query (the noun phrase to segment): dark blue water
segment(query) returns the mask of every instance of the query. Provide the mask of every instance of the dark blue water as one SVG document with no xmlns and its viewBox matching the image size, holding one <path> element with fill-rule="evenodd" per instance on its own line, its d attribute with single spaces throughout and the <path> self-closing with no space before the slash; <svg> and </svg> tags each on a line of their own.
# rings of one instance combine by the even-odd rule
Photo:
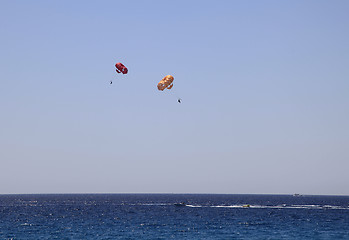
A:
<svg viewBox="0 0 349 240">
<path fill-rule="evenodd" d="M 0 195 L 0 239 L 349 239 L 349 196 L 302 196 L 298 197 L 283 195 L 195 195 L 163 194 L 82 194 L 80 195 Z M 174 206 L 180 202 L 185 202 L 187 206 Z"/>
</svg>

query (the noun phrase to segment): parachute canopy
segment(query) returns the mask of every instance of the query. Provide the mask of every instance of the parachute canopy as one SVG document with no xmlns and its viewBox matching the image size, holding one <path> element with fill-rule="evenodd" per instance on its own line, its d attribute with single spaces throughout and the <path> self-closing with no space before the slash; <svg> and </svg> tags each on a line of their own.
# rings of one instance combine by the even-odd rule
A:
<svg viewBox="0 0 349 240">
<path fill-rule="evenodd" d="M 173 83 L 172 83 L 174 79 L 174 77 L 170 75 L 165 76 L 160 82 L 159 82 L 157 86 L 158 88 L 158 90 L 163 91 L 165 89 L 171 89 L 173 87 Z"/>
<path fill-rule="evenodd" d="M 120 62 L 115 64 L 116 70 L 117 73 L 121 73 L 126 74 L 128 73 L 128 69 L 121 63 Z"/>
</svg>

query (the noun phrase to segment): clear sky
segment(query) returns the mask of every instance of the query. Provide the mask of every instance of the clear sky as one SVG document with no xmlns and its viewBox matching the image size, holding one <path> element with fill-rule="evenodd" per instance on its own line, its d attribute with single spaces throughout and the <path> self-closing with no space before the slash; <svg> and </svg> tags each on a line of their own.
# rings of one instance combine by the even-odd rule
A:
<svg viewBox="0 0 349 240">
<path fill-rule="evenodd" d="M 297 1 L 202 1 L 68 1 L 33 1 L 1 0 L 0 8 L 0 193 L 192 193 L 349 194 L 349 1 L 343 0 L 323 1 L 319 0 Z M 168 73 L 175 77 L 173 91 L 158 92 L 156 85 Z M 130 71 L 127 75 L 116 74 L 114 65 L 117 61 L 124 63 Z M 177 97 L 184 101 L 177 104 Z"/>
</svg>

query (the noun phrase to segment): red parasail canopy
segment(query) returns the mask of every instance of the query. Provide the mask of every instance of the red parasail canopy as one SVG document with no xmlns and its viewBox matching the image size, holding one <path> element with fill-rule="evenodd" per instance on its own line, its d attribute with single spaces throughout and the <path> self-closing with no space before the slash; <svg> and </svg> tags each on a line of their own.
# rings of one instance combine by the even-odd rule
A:
<svg viewBox="0 0 349 240">
<path fill-rule="evenodd" d="M 117 73 L 121 73 L 126 74 L 128 73 L 128 69 L 121 63 L 119 62 L 115 64 L 116 70 Z"/>
</svg>

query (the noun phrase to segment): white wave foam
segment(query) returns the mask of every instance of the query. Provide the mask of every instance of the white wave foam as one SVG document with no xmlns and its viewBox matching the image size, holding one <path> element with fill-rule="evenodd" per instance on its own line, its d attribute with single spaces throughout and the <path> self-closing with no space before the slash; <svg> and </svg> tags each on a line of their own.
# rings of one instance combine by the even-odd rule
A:
<svg viewBox="0 0 349 240">
<path fill-rule="evenodd" d="M 254 205 L 243 204 L 239 205 L 223 205 L 211 206 L 209 207 L 220 208 L 246 208 L 246 209 L 250 208 L 269 209 L 334 209 L 349 210 L 349 208 L 347 207 L 338 206 L 328 205 L 287 205 L 285 204 L 273 206 L 269 205 Z"/>
<path fill-rule="evenodd" d="M 277 205 L 256 205 L 246 204 L 226 205 L 197 205 L 187 204 L 186 207 L 197 208 L 209 208 L 207 207 L 214 208 L 240 208 L 247 209 L 251 208 L 258 209 L 332 209 L 345 210 L 349 210 L 349 206 L 347 207 L 331 205 L 315 205 L 311 204 L 307 205 L 289 205 L 285 204 Z M 174 204 L 168 203 L 147 203 L 145 204 L 134 204 L 134 205 L 155 206 L 169 206 Z"/>
<path fill-rule="evenodd" d="M 140 204 L 138 205 L 151 206 L 162 206 L 171 205 L 173 204 L 165 203 L 148 203 L 144 204 Z"/>
</svg>

